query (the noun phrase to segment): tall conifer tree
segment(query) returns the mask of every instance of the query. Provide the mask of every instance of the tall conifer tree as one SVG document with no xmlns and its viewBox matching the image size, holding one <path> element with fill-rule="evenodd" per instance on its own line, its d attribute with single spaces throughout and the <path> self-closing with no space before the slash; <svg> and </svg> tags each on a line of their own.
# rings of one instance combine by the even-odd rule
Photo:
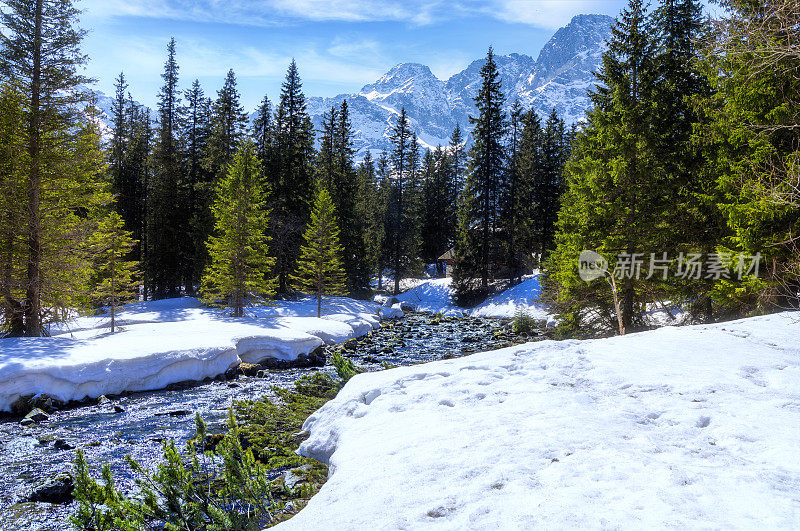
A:
<svg viewBox="0 0 800 531">
<path fill-rule="evenodd" d="M 292 275 L 293 282 L 301 289 L 315 295 L 317 302 L 317 317 L 321 317 L 323 296 L 330 295 L 344 294 L 346 287 L 346 277 L 343 263 L 341 259 L 342 247 L 339 241 L 339 230 L 334 205 L 327 191 L 324 187 L 317 192 L 308 226 L 306 230 L 296 273 Z"/>
<path fill-rule="evenodd" d="M 30 337 L 44 334 L 43 320 L 55 317 L 56 309 L 73 303 L 83 290 L 86 268 L 86 256 L 79 248 L 88 230 L 96 223 L 99 205 L 110 200 L 101 180 L 104 162 L 100 154 L 97 128 L 83 121 L 97 117 L 83 118 L 77 110 L 90 102 L 90 96 L 79 87 L 89 81 L 77 72 L 87 59 L 80 53 L 80 44 L 85 32 L 76 27 L 78 12 L 70 0 L 6 0 L 0 18 L 0 23 L 4 28 L 0 54 L 0 69 L 5 80 L 12 80 L 23 98 L 26 132 L 24 139 L 26 155 L 24 172 L 26 176 L 24 203 L 24 300 L 20 302 L 24 319 L 24 333 Z"/>
<path fill-rule="evenodd" d="M 208 245 L 211 261 L 204 274 L 201 288 L 203 301 L 213 304 L 221 303 L 231 308 L 234 317 L 242 317 L 247 303 L 254 298 L 271 297 L 274 293 L 275 284 L 271 277 L 275 260 L 269 255 L 267 230 L 268 224 L 268 214 L 261 184 L 261 171 L 254 144 L 248 140 L 242 143 L 228 168 L 226 176 L 219 181 L 216 187 L 216 196 L 212 209 L 215 220 L 215 233 L 209 238 Z"/>
<path fill-rule="evenodd" d="M 505 99 L 501 89 L 501 80 L 491 47 L 481 71 L 482 84 L 475 101 L 479 113 L 477 117 L 470 117 L 470 121 L 476 126 L 473 132 L 474 142 L 469 154 L 469 172 L 462 197 L 456 267 L 454 274 L 458 291 L 462 292 L 472 290 L 475 279 L 480 279 L 480 290 L 487 293 L 489 280 L 494 276 L 490 263 L 498 257 L 499 247 L 498 218 L 500 187 L 505 175 L 505 154 L 504 139 L 507 121 L 502 108 Z"/>
<path fill-rule="evenodd" d="M 276 158 L 274 171 L 268 176 L 272 211 L 271 227 L 278 279 L 278 292 L 285 295 L 289 290 L 289 275 L 294 268 L 313 196 L 314 173 L 313 169 L 314 143 L 313 125 L 306 110 L 306 104 L 296 63 L 292 60 L 281 90 L 281 96 L 275 119 L 275 148 Z"/>
<path fill-rule="evenodd" d="M 176 59 L 176 44 L 173 37 L 167 47 L 168 56 L 162 75 L 164 82 L 158 98 L 158 128 L 153 154 L 153 176 L 148 195 L 148 224 L 146 273 L 152 283 L 153 294 L 156 299 L 179 295 L 183 278 L 182 256 L 183 240 L 181 233 L 182 222 L 186 219 L 185 205 L 179 202 L 179 190 L 183 180 L 180 92 L 178 88 L 178 77 L 179 69 Z"/>
</svg>

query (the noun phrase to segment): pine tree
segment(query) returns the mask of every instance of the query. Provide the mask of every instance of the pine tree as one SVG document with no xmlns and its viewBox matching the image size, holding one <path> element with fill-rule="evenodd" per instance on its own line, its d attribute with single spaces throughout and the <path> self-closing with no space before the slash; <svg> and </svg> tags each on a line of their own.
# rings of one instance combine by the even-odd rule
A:
<svg viewBox="0 0 800 531">
<path fill-rule="evenodd" d="M 25 335 L 38 337 L 44 333 L 43 320 L 56 317 L 57 309 L 73 303 L 84 290 L 86 258 L 79 248 L 87 230 L 95 221 L 99 205 L 111 201 L 101 178 L 104 169 L 96 127 L 85 122 L 78 109 L 90 102 L 90 96 L 79 88 L 89 80 L 77 73 L 86 60 L 80 52 L 80 43 L 86 32 L 75 27 L 78 11 L 69 0 L 7 0 L 0 18 L 0 23 L 4 28 L 0 57 L 0 69 L 5 80 L 13 80 L 23 98 L 26 160 L 24 170 L 26 182 L 24 199 L 24 275 L 22 281 L 24 288 L 23 314 Z"/>
<path fill-rule="evenodd" d="M 454 242 L 456 223 L 455 186 L 451 179 L 452 173 L 448 158 L 440 146 L 434 151 L 427 150 L 423 158 L 422 170 L 423 190 L 422 252 L 423 259 L 427 263 L 435 263 L 438 276 L 444 276 L 444 264 L 437 259 L 450 248 Z"/>
<path fill-rule="evenodd" d="M 390 136 L 392 147 L 390 158 L 392 168 L 389 201 L 387 209 L 388 219 L 386 238 L 391 254 L 390 263 L 394 279 L 394 292 L 399 293 L 400 280 L 414 265 L 418 252 L 418 232 L 415 201 L 416 171 L 419 161 L 419 155 L 416 143 L 416 137 L 411 129 L 405 109 L 403 107 Z"/>
<path fill-rule="evenodd" d="M 365 264 L 368 272 L 376 273 L 380 277 L 383 269 L 382 265 L 385 231 L 385 201 L 380 189 L 375 163 L 369 150 L 365 154 L 363 161 L 358 167 L 359 190 L 356 213 L 359 218 L 363 220 L 364 228 L 362 238 L 365 251 Z"/>
<path fill-rule="evenodd" d="M 97 230 L 88 241 L 94 260 L 93 275 L 91 298 L 104 307 L 108 307 L 111 318 L 111 333 L 115 332 L 117 308 L 135 297 L 138 284 L 136 279 L 138 262 L 126 259 L 135 244 L 131 237 L 131 232 L 124 229 L 124 220 L 117 212 L 113 211 L 98 223 Z"/>
<path fill-rule="evenodd" d="M 322 129 L 320 132 L 320 147 L 317 153 L 317 177 L 318 185 L 331 190 L 334 185 L 337 171 L 335 159 L 335 146 L 337 141 L 338 113 L 336 106 L 332 106 L 330 110 L 323 113 L 322 120 Z"/>
<path fill-rule="evenodd" d="M 622 332 L 641 325 L 641 309 L 655 280 L 648 284 L 643 275 L 638 279 L 633 271 L 617 271 L 620 313 L 618 320 L 611 291 L 603 282 L 587 284 L 578 278 L 576 268 L 577 258 L 583 249 L 592 249 L 606 257 L 612 266 L 635 255 L 648 257 L 663 250 L 661 244 L 673 228 L 664 226 L 663 168 L 656 152 L 653 88 L 658 76 L 654 60 L 656 43 L 641 0 L 631 0 L 612 28 L 612 37 L 603 59 L 598 88 L 591 96 L 594 106 L 587 126 L 578 138 L 576 154 L 567 166 L 567 189 L 558 218 L 557 244 L 548 270 L 557 287 L 559 300 L 568 307 L 566 320 L 575 322 L 588 316 L 587 307 L 598 312 L 596 320 Z"/>
<path fill-rule="evenodd" d="M 365 225 L 362 217 L 358 215 L 356 203 L 359 191 L 359 183 L 354 161 L 355 153 L 353 138 L 354 134 L 352 127 L 347 100 L 343 100 L 338 113 L 338 123 L 335 130 L 334 156 L 336 180 L 329 189 L 338 220 L 343 249 L 342 255 L 347 279 L 348 290 L 352 293 L 361 292 L 369 287 L 369 273 L 365 258 L 365 249 L 363 235 Z"/>
<path fill-rule="evenodd" d="M 800 304 L 800 239 L 800 172 L 797 165 L 800 160 L 800 82 L 796 74 L 800 65 L 800 47 L 796 38 L 800 17 L 796 2 L 750 2 L 731 0 L 724 3 L 726 10 L 705 53 L 705 71 L 709 73 L 713 94 L 702 100 L 706 123 L 697 129 L 694 140 L 702 146 L 706 161 L 703 172 L 716 181 L 716 188 L 706 191 L 706 198 L 718 204 L 726 229 L 717 250 L 723 253 L 761 254 L 761 269 L 757 277 L 717 279 L 710 294 L 725 313 L 737 315 L 780 308 L 798 308 Z"/>
<path fill-rule="evenodd" d="M 506 131 L 506 119 L 502 109 L 504 98 L 501 88 L 501 82 L 491 47 L 484 65 L 481 70 L 482 84 L 475 101 L 479 113 L 478 117 L 470 117 L 470 122 L 476 125 L 473 132 L 474 142 L 469 154 L 469 171 L 461 203 L 459 238 L 454 276 L 457 291 L 462 292 L 473 290 L 473 279 L 480 279 L 480 290 L 486 294 L 490 278 L 494 275 L 491 265 L 499 253 L 499 213 L 500 185 L 505 177 L 505 148 L 502 142 Z"/>
<path fill-rule="evenodd" d="M 228 71 L 223 87 L 217 93 L 217 98 L 211 109 L 210 126 L 211 130 L 208 142 L 206 165 L 215 179 L 220 179 L 225 174 L 227 166 L 232 160 L 237 150 L 239 142 L 246 136 L 248 118 L 241 104 L 235 74 L 233 70 Z"/>
<path fill-rule="evenodd" d="M 275 127 L 272 110 L 272 105 L 268 97 L 264 96 L 263 100 L 257 109 L 253 124 L 253 138 L 256 145 L 256 151 L 262 167 L 262 172 L 264 176 L 264 182 L 267 183 L 271 180 L 267 176 L 272 175 L 275 162 Z"/>
<path fill-rule="evenodd" d="M 126 199 L 124 191 L 126 187 L 124 169 L 124 161 L 129 133 L 127 129 L 127 91 L 128 85 L 122 72 L 118 76 L 115 85 L 115 95 L 111 109 L 111 116 L 113 127 L 109 163 L 114 191 L 118 198 L 118 207 L 123 217 L 127 222 L 129 216 L 127 209 Z"/>
<path fill-rule="evenodd" d="M 310 205 L 313 195 L 314 173 L 313 169 L 314 141 L 313 125 L 307 112 L 297 65 L 292 60 L 281 90 L 281 96 L 276 115 L 275 146 L 276 159 L 274 171 L 268 176 L 272 214 L 271 232 L 276 261 L 276 270 L 278 277 L 278 292 L 285 295 L 289 290 L 289 275 L 293 271 L 304 229 L 308 219 Z"/>
<path fill-rule="evenodd" d="M 518 100 L 514 100 L 510 112 L 510 123 L 506 178 L 502 184 L 500 196 L 500 213 L 507 251 L 507 264 L 510 281 L 521 280 L 522 271 L 526 253 L 525 245 L 520 245 L 520 234 L 524 232 L 523 223 L 528 222 L 530 212 L 524 212 L 528 207 L 530 198 L 525 196 L 526 183 L 523 182 L 523 175 L 520 170 L 520 147 L 522 132 L 522 108 Z"/>
<path fill-rule="evenodd" d="M 342 248 L 339 242 L 338 222 L 335 213 L 335 208 L 329 194 L 325 188 L 320 188 L 315 199 L 310 221 L 304 235 L 305 244 L 301 248 L 301 254 L 298 260 L 298 268 L 296 273 L 292 275 L 293 282 L 301 289 L 314 294 L 317 300 L 317 317 L 321 317 L 322 307 L 322 300 L 325 295 L 344 294 L 346 277 L 343 263 L 341 259 Z"/>
<path fill-rule="evenodd" d="M 208 143 L 211 132 L 210 115 L 210 100 L 206 98 L 198 80 L 195 80 L 190 89 L 185 94 L 187 104 L 183 111 L 185 118 L 183 133 L 185 145 L 185 166 L 186 178 L 181 191 L 187 212 L 188 234 L 184 239 L 183 257 L 184 271 L 184 283 L 189 294 L 194 294 L 194 287 L 199 281 L 208 259 L 205 242 L 213 227 L 213 218 L 210 207 L 213 200 L 214 184 L 214 176 L 208 169 L 204 160 L 208 147 Z"/>
<path fill-rule="evenodd" d="M 202 298 L 205 303 L 215 304 L 224 299 L 224 304 L 231 308 L 234 317 L 243 317 L 245 304 L 255 297 L 271 297 L 274 292 L 274 282 L 271 277 L 275 260 L 269 255 L 267 230 L 268 218 L 261 182 L 261 171 L 254 144 L 248 140 L 242 142 L 229 167 L 227 175 L 217 183 L 216 198 L 212 207 L 215 220 L 215 233 L 207 240 L 211 261 L 204 274 L 201 287 Z"/>
<path fill-rule="evenodd" d="M 148 249 L 145 270 L 152 284 L 154 298 L 162 298 L 179 295 L 183 276 L 182 252 L 184 239 L 180 232 L 186 220 L 185 206 L 179 200 L 179 190 L 182 183 L 181 122 L 180 93 L 177 85 L 179 68 L 176 61 L 176 44 L 173 37 L 167 47 L 168 56 L 162 76 L 164 84 L 159 95 L 158 108 L 159 117 L 157 135 L 153 153 L 153 177 L 148 191 L 147 218 L 148 233 L 147 240 Z"/>
<path fill-rule="evenodd" d="M 24 333 L 23 301 L 24 291 L 24 276 L 23 259 L 25 219 L 24 206 L 25 188 L 25 167 L 23 155 L 25 149 L 24 98 L 20 91 L 10 84 L 4 83 L 0 88 L 0 309 L 2 313 L 0 336 L 5 335 L 18 336 Z"/>
<path fill-rule="evenodd" d="M 562 179 L 564 167 L 569 157 L 571 143 L 564 123 L 553 108 L 540 133 L 541 137 L 540 160 L 532 185 L 532 196 L 530 200 L 530 204 L 536 205 L 535 215 L 532 216 L 534 233 L 533 251 L 537 253 L 541 261 L 546 259 L 547 253 L 552 250 L 560 200 L 564 190 Z"/>
<path fill-rule="evenodd" d="M 465 160 L 464 147 L 465 143 L 462 137 L 462 132 L 459 124 L 457 123 L 451 136 L 449 142 L 449 149 L 448 149 L 453 180 L 456 192 L 456 197 L 459 197 L 464 187 L 465 181 Z"/>
</svg>

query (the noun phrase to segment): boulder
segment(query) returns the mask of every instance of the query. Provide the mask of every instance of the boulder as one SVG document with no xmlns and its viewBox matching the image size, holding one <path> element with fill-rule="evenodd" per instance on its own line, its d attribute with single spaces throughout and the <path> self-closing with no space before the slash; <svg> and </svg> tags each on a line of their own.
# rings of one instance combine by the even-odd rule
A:
<svg viewBox="0 0 800 531">
<path fill-rule="evenodd" d="M 70 444 L 66 440 L 62 439 L 56 439 L 54 443 L 54 448 L 57 450 L 70 450 L 75 449 L 75 446 Z"/>
<path fill-rule="evenodd" d="M 26 426 L 31 425 L 35 423 L 41 422 L 48 419 L 49 417 L 45 412 L 38 408 L 36 408 L 29 412 L 20 422 L 21 425 Z"/>
<path fill-rule="evenodd" d="M 38 408 L 47 412 L 51 413 L 59 409 L 64 407 L 65 403 L 57 398 L 44 394 L 37 395 L 27 395 L 21 396 L 11 404 L 10 408 L 13 414 L 19 416 L 25 416 L 33 410 Z"/>
<path fill-rule="evenodd" d="M 400 303 L 399 299 L 396 298 L 398 297 L 389 297 L 384 301 L 383 306 L 386 307 L 392 307 L 396 304 Z"/>
<path fill-rule="evenodd" d="M 71 502 L 73 499 L 74 482 L 72 476 L 68 473 L 61 473 L 46 478 L 35 484 L 25 501 L 32 502 L 40 502 L 56 504 L 63 504 Z"/>
</svg>

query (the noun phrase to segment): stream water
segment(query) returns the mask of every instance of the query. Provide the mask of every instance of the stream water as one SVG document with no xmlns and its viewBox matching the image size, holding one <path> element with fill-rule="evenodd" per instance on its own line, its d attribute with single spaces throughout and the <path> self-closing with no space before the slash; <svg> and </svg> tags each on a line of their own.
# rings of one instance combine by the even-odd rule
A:
<svg viewBox="0 0 800 531">
<path fill-rule="evenodd" d="M 262 377 L 243 376 L 227 381 L 219 379 L 177 389 L 129 394 L 104 403 L 55 412 L 46 421 L 27 427 L 20 426 L 17 419 L 8 419 L 0 423 L 0 529 L 62 530 L 71 528 L 64 520 L 74 510 L 75 504 L 54 505 L 41 503 L 20 503 L 38 480 L 71 469 L 76 447 L 83 450 L 91 466 L 97 470 L 103 461 L 111 464 L 118 486 L 129 487 L 133 482 L 123 458 L 128 453 L 145 465 L 155 463 L 162 454 L 161 442 L 169 438 L 184 442 L 194 435 L 194 417 L 197 412 L 208 422 L 210 431 L 223 431 L 228 410 L 234 400 L 256 398 L 270 394 L 271 386 L 290 386 L 298 377 L 313 371 L 333 371 L 331 366 L 270 371 Z M 402 320 L 386 323 L 371 335 L 358 341 L 355 348 L 347 353 L 355 363 L 371 370 L 380 370 L 384 361 L 396 365 L 408 365 L 497 348 L 506 345 L 509 340 L 500 331 L 509 328 L 508 323 L 500 320 L 464 318 L 442 320 L 423 314 L 409 314 Z"/>
</svg>

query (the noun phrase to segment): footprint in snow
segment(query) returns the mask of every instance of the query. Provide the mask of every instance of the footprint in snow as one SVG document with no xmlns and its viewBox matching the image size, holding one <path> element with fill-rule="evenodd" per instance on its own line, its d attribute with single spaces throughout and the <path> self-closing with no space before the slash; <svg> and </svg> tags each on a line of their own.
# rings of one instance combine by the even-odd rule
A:
<svg viewBox="0 0 800 531">
<path fill-rule="evenodd" d="M 700 416 L 696 423 L 696 427 L 699 428 L 704 428 L 708 426 L 709 426 L 711 418 L 707 416 Z"/>
</svg>

